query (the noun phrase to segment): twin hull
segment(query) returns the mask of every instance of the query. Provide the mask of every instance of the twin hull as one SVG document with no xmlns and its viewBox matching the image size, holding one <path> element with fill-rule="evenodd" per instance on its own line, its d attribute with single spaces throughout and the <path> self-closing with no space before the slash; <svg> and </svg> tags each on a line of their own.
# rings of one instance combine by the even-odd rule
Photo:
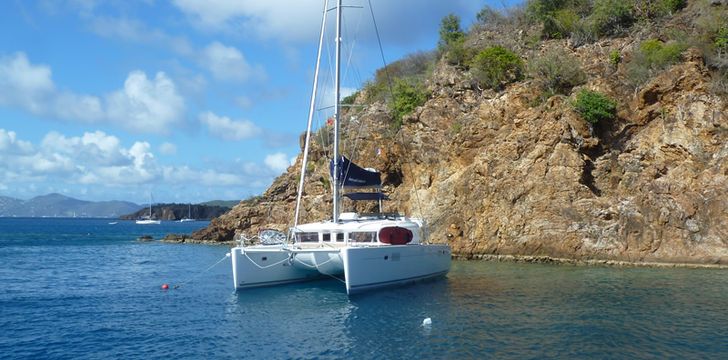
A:
<svg viewBox="0 0 728 360">
<path fill-rule="evenodd" d="M 234 247 L 231 252 L 233 269 L 233 278 L 236 289 L 267 286 L 310 280 L 331 276 L 339 278 L 343 275 L 348 294 L 381 287 L 398 285 L 446 274 L 449 270 L 451 262 L 450 248 L 446 245 L 435 244 L 429 245 L 393 245 L 332 248 L 294 249 L 278 246 Z"/>
</svg>

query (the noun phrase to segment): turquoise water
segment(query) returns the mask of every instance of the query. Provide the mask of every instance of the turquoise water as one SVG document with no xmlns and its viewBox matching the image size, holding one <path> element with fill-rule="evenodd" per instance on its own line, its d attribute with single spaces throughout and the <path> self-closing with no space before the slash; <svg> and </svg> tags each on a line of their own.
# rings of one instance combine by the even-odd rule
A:
<svg viewBox="0 0 728 360">
<path fill-rule="evenodd" d="M 728 359 L 728 271 L 679 269 L 627 269 L 455 261 L 451 273 L 444 279 L 347 298 L 343 286 L 334 280 L 233 293 L 229 258 L 205 272 L 229 250 L 223 246 L 181 245 L 134 241 L 144 233 L 159 238 L 167 232 L 186 233 L 207 223 L 172 223 L 142 226 L 127 222 L 109 225 L 107 220 L 50 219 L 0 219 L 0 358 L 35 358 L 54 359 L 77 358 L 359 358 L 363 359 L 486 358 L 664 358 Z M 162 283 L 180 287 L 166 291 L 159 289 Z M 423 319 L 430 317 L 432 326 L 422 326 Z"/>
</svg>

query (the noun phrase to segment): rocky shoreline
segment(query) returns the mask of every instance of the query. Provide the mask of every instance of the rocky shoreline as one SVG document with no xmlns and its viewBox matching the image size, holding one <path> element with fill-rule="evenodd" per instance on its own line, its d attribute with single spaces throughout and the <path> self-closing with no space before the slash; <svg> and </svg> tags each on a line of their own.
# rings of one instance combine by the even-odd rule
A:
<svg viewBox="0 0 728 360">
<path fill-rule="evenodd" d="M 664 262 L 642 261 L 607 260 L 601 259 L 577 259 L 553 257 L 544 255 L 508 255 L 486 254 L 452 254 L 453 260 L 464 261 L 478 261 L 545 264 L 576 266 L 593 266 L 627 268 L 645 267 L 650 268 L 675 268 L 698 269 L 728 269 L 728 264 L 722 264 L 719 259 L 714 259 L 715 263 L 701 263 L 679 262 L 674 263 Z M 160 242 L 176 244 L 196 244 L 234 247 L 238 244 L 234 241 L 225 241 L 225 242 L 202 240 L 195 239 L 186 234 L 167 234 Z"/>
<path fill-rule="evenodd" d="M 699 269 L 728 269 L 728 264 L 683 263 L 649 262 L 635 262 L 616 260 L 579 259 L 559 258 L 547 256 L 529 256 L 480 254 L 482 255 L 463 256 L 453 255 L 453 260 L 470 261 L 507 262 L 518 263 L 550 264 L 559 265 L 584 266 L 595 266 L 608 267 L 631 268 L 641 267 L 654 268 L 676 268 Z"/>
</svg>

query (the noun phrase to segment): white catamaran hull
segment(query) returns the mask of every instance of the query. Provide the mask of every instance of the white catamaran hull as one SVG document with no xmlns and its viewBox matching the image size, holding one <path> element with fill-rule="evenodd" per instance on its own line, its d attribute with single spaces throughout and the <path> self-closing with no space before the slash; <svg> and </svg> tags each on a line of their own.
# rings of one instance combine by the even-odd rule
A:
<svg viewBox="0 0 728 360">
<path fill-rule="evenodd" d="M 339 278 L 343 274 L 348 294 L 384 287 L 400 285 L 443 275 L 449 271 L 451 260 L 450 250 L 448 245 L 396 245 L 353 247 L 343 247 L 339 249 L 288 249 L 281 246 L 250 247 L 246 248 L 237 247 L 232 249 L 233 277 L 236 289 L 268 286 L 319 279 L 331 276 Z"/>
<path fill-rule="evenodd" d="M 262 248 L 252 247 L 245 248 L 241 247 L 235 247 L 231 251 L 234 285 L 236 289 L 242 289 L 256 287 L 270 286 L 288 283 L 306 281 L 320 278 L 324 276 L 314 269 L 304 269 L 298 266 L 293 266 L 294 262 L 291 252 L 280 246 L 266 246 Z"/>
<path fill-rule="evenodd" d="M 400 245 L 369 247 L 350 247 L 341 250 L 344 261 L 347 294 L 352 294 L 362 291 L 383 287 L 400 285 L 443 275 L 449 271 L 451 263 L 450 248 L 446 245 Z"/>
</svg>

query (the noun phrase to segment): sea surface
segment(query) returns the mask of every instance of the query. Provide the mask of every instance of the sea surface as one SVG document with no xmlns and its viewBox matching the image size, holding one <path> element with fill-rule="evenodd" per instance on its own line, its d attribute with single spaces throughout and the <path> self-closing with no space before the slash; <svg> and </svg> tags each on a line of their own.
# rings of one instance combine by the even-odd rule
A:
<svg viewBox="0 0 728 360">
<path fill-rule="evenodd" d="M 109 219 L 54 219 L 0 218 L 0 358 L 68 359 L 151 358 L 339 359 L 456 359 L 479 358 L 518 359 L 538 358 L 619 359 L 728 359 L 728 270 L 613 268 L 455 261 L 447 278 L 347 297 L 343 285 L 334 280 L 234 292 L 227 247 L 136 241 L 143 234 L 159 239 L 166 233 L 188 233 L 208 223 L 199 222 L 139 226 L 128 220 L 109 225 Z M 426 317 L 431 319 L 431 325 L 422 325 Z M 167 282 L 169 290 L 160 289 Z"/>
</svg>

